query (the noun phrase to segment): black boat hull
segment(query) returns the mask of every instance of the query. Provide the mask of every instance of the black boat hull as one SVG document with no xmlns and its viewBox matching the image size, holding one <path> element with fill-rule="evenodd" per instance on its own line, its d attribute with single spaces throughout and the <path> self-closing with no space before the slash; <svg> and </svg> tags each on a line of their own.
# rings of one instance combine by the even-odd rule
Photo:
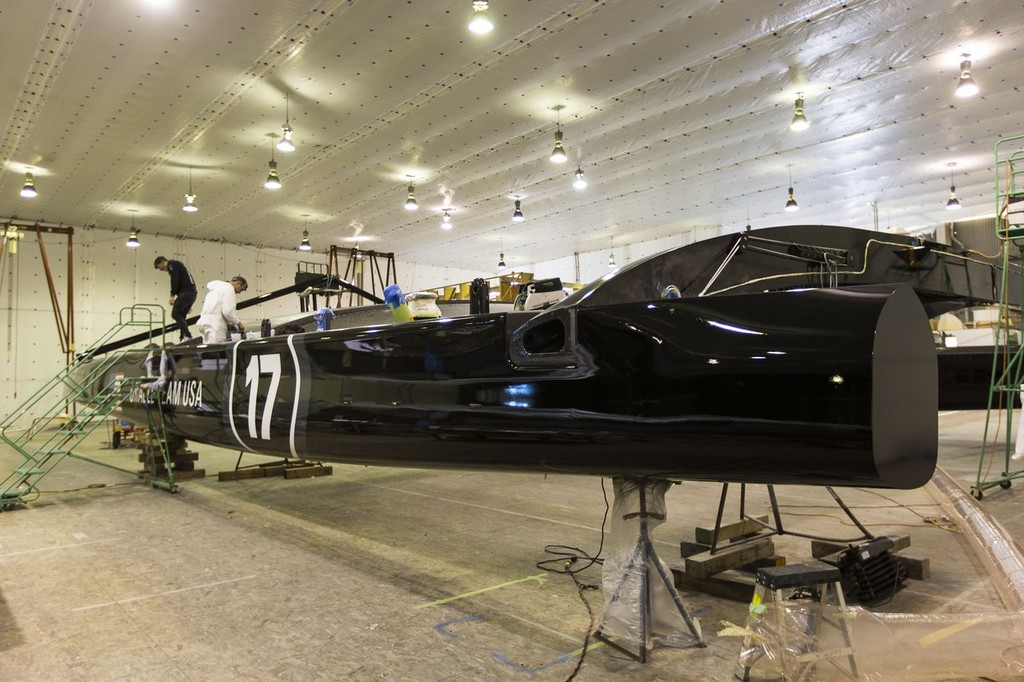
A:
<svg viewBox="0 0 1024 682">
<path fill-rule="evenodd" d="M 158 387 L 132 395 L 122 408 L 125 418 L 143 424 L 159 392 L 167 430 L 192 440 L 259 453 L 371 465 L 500 470 L 745 482 L 910 488 L 926 483 L 934 469 L 937 446 L 937 389 L 935 353 L 924 309 L 909 286 L 827 289 L 551 308 L 541 313 L 501 313 L 278 336 L 220 345 L 172 347 L 173 364 Z M 128 353 L 101 383 L 154 370 L 141 351 Z"/>
</svg>

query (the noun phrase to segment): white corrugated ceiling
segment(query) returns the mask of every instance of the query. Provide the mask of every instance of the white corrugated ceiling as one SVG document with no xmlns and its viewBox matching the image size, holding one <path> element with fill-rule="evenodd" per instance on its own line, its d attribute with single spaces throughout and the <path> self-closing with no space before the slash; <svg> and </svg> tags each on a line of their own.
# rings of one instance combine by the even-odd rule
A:
<svg viewBox="0 0 1024 682">
<path fill-rule="evenodd" d="M 133 218 L 144 236 L 158 234 L 291 248 L 300 240 L 305 221 L 318 252 L 358 237 L 365 248 L 394 252 L 401 260 L 490 271 L 500 244 L 521 264 L 641 242 L 713 224 L 727 231 L 798 222 L 875 227 L 889 228 L 926 229 L 951 219 L 945 208 L 952 170 L 964 218 L 994 213 L 993 143 L 1023 132 L 1024 4 L 1019 0 L 791 0 L 492 0 L 490 13 L 496 28 L 484 36 L 467 31 L 471 0 L 56 0 L 6 0 L 1 6 L 0 129 L 0 216 L 126 231 Z M 263 189 L 273 142 L 286 120 L 286 95 L 297 151 L 275 153 L 284 187 L 276 191 Z M 954 97 L 962 53 L 969 53 L 981 94 L 968 100 Z M 797 93 L 803 93 L 811 128 L 799 134 L 788 129 Z M 548 161 L 559 119 L 570 160 L 559 166 Z M 25 170 L 33 171 L 40 195 L 30 200 L 18 197 Z M 200 212 L 182 212 L 190 170 Z M 791 176 L 800 212 L 783 213 Z M 403 210 L 408 183 L 414 183 L 419 211 Z M 511 223 L 514 197 L 520 197 L 527 221 Z M 581 192 L 570 184 L 579 165 L 590 184 Z M 441 209 L 450 206 L 454 230 L 441 230 Z"/>
</svg>

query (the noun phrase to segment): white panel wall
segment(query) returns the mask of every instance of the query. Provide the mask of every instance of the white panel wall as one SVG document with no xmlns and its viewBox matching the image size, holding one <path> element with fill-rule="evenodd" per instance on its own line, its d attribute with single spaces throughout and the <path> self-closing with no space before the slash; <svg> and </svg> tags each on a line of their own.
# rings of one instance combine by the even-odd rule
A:
<svg viewBox="0 0 1024 682">
<path fill-rule="evenodd" d="M 609 253 L 614 253 L 616 265 L 621 267 L 633 261 L 674 248 L 718 236 L 723 233 L 719 226 L 682 227 L 678 235 L 622 246 L 613 246 L 610 242 L 609 249 L 578 254 L 579 264 L 579 274 L 578 279 L 575 273 L 576 266 L 573 257 L 563 258 L 536 263 L 532 270 L 528 267 L 522 269 L 527 272 L 533 272 L 536 278 L 560 277 L 563 281 L 575 281 L 586 283 L 603 276 L 609 272 Z"/>
<path fill-rule="evenodd" d="M 0 342 L 3 352 L 0 374 L 0 398 L 3 402 L 3 413 L 22 402 L 36 391 L 38 377 L 51 376 L 63 366 L 64 358 L 61 349 L 45 274 L 43 254 L 45 249 L 46 260 L 55 276 L 55 294 L 62 312 L 67 312 L 67 243 L 64 235 L 43 235 L 43 250 L 35 233 L 23 233 L 16 246 L 16 253 L 7 252 L 3 257 L 0 287 L 0 314 L 4 322 Z"/>
</svg>

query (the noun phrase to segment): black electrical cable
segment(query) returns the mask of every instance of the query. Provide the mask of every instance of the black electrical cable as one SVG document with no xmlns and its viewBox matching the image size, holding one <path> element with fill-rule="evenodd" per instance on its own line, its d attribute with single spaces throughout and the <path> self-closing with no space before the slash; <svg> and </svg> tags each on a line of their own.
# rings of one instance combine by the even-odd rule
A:
<svg viewBox="0 0 1024 682">
<path fill-rule="evenodd" d="M 588 613 L 589 623 L 584 637 L 582 649 L 573 670 L 567 678 L 566 682 L 573 680 L 581 668 L 586 655 L 595 626 L 595 616 L 592 608 L 585 595 L 585 590 L 597 590 L 600 585 L 581 583 L 577 577 L 578 573 L 596 564 L 603 565 L 602 553 L 606 525 L 610 509 L 604 478 L 601 478 L 601 486 L 605 507 L 601 526 L 599 547 L 596 554 L 592 556 L 581 548 L 558 544 L 547 545 L 544 549 L 545 553 L 555 555 L 554 558 L 542 560 L 536 563 L 537 568 L 545 571 L 567 575 L 571 577 L 577 589 L 578 594 Z M 577 562 L 583 562 L 582 566 L 574 567 Z"/>
<path fill-rule="evenodd" d="M 584 604 L 588 614 L 589 620 L 581 651 L 575 666 L 565 682 L 571 682 L 576 676 L 581 668 L 587 653 L 591 637 L 594 630 L 595 622 L 595 616 L 592 608 L 584 593 L 585 589 L 596 589 L 596 586 L 590 585 L 585 585 L 579 582 L 574 572 L 569 569 L 568 573 L 573 580 L 577 588 L 579 597 Z"/>
<path fill-rule="evenodd" d="M 581 548 L 566 545 L 556 544 L 547 545 L 544 549 L 545 554 L 554 554 L 554 558 L 542 560 L 536 563 L 537 568 L 550 572 L 562 574 L 576 574 L 596 564 L 603 565 L 603 560 L 601 556 L 605 534 L 605 529 L 610 509 L 604 478 L 601 478 L 601 486 L 605 508 L 600 531 L 600 543 L 596 554 L 592 556 Z M 580 567 L 573 567 L 580 560 L 587 563 Z"/>
</svg>

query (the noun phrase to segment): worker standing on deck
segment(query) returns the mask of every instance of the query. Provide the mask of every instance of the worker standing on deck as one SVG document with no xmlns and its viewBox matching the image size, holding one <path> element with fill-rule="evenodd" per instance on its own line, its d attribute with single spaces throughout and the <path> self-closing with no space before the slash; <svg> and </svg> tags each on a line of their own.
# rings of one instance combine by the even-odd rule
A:
<svg viewBox="0 0 1024 682">
<path fill-rule="evenodd" d="M 228 326 L 237 328 L 240 332 L 244 332 L 244 327 L 239 318 L 236 311 L 236 295 L 247 290 L 247 282 L 241 275 L 237 275 L 228 281 L 213 280 L 206 285 L 208 290 L 197 326 L 202 334 L 204 343 L 217 343 L 229 341 Z"/>
<path fill-rule="evenodd" d="M 170 292 L 171 316 L 179 328 L 181 343 L 191 338 L 186 317 L 197 297 L 197 290 L 193 278 L 184 264 L 176 260 L 169 260 L 162 256 L 158 256 L 154 262 L 154 267 L 159 270 L 168 272 L 170 276 Z"/>
</svg>

